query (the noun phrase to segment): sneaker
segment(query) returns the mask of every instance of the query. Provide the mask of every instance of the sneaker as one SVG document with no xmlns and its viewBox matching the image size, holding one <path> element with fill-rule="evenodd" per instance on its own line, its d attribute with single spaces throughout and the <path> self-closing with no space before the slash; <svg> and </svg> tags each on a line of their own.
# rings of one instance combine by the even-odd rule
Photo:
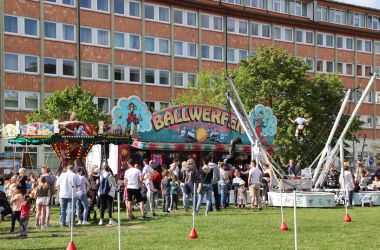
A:
<svg viewBox="0 0 380 250">
<path fill-rule="evenodd" d="M 103 219 L 100 219 L 99 221 L 99 225 L 103 225 Z"/>
<path fill-rule="evenodd" d="M 154 216 L 157 216 L 157 214 L 155 213 L 151 214 Z"/>
<path fill-rule="evenodd" d="M 82 225 L 82 221 L 78 221 L 77 225 Z"/>
<path fill-rule="evenodd" d="M 111 219 L 109 221 L 109 225 L 117 225 L 117 222 Z"/>
<path fill-rule="evenodd" d="M 82 225 L 90 225 L 92 223 L 88 221 L 84 221 L 83 220 Z"/>
<path fill-rule="evenodd" d="M 151 218 L 145 215 L 143 215 L 142 218 L 145 219 L 149 219 Z"/>
</svg>

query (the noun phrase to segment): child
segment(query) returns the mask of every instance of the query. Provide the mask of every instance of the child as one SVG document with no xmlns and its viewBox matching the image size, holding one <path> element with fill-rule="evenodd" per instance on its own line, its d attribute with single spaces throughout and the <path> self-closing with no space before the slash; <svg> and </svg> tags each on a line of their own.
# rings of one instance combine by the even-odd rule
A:
<svg viewBox="0 0 380 250">
<path fill-rule="evenodd" d="M 245 206 L 247 203 L 247 190 L 245 186 L 245 181 L 243 180 L 241 180 L 239 184 L 240 184 L 239 188 L 238 189 L 238 200 L 239 208 L 245 208 Z"/>
<path fill-rule="evenodd" d="M 14 188 L 14 192 L 11 197 L 12 209 L 12 217 L 11 228 L 10 233 L 13 233 L 15 229 L 15 224 L 16 220 L 19 221 L 21 212 L 21 205 L 24 199 L 22 193 L 21 188 L 17 186 Z"/>
<path fill-rule="evenodd" d="M 147 175 L 145 183 L 147 188 L 147 197 L 148 201 L 147 205 L 152 213 L 153 216 L 156 216 L 156 209 L 157 203 L 156 205 L 156 200 L 158 200 L 158 191 L 159 190 L 155 189 L 154 184 L 152 180 L 153 175 L 151 174 L 153 173 L 148 173 L 147 172 L 146 177 Z"/>
<path fill-rule="evenodd" d="M 178 202 L 179 184 L 179 183 L 177 180 L 177 179 L 176 175 L 172 174 L 171 176 L 170 191 L 170 206 L 169 210 L 171 211 L 175 211 L 177 210 Z"/>
<path fill-rule="evenodd" d="M 27 195 L 25 195 L 24 198 L 24 200 L 21 206 L 21 213 L 19 222 L 20 226 L 20 233 L 19 237 L 27 237 L 28 225 L 30 215 L 30 211 L 32 206 L 32 202 L 31 198 Z"/>
<path fill-rule="evenodd" d="M 46 209 L 49 199 L 48 193 L 49 189 L 45 176 L 41 176 L 39 180 L 38 187 L 37 185 L 36 192 L 36 228 L 42 228 L 46 227 L 46 218 L 45 220 Z"/>
<path fill-rule="evenodd" d="M 234 189 L 234 202 L 235 208 L 237 208 L 238 194 L 238 190 L 240 186 L 240 182 L 242 179 L 240 177 L 240 172 L 236 170 L 234 174 L 235 174 L 235 177 L 232 182 Z"/>
<path fill-rule="evenodd" d="M 162 172 L 162 176 L 163 178 L 161 182 L 161 187 L 163 202 L 163 208 L 162 212 L 164 213 L 168 213 L 170 212 L 169 209 L 170 202 L 169 198 L 170 192 L 170 185 L 169 172 L 165 170 Z"/>
</svg>

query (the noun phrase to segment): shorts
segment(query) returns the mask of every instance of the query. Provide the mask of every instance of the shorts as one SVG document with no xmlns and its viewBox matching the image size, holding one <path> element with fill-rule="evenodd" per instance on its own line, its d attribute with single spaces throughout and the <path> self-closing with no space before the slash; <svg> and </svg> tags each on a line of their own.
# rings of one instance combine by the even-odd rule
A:
<svg viewBox="0 0 380 250">
<path fill-rule="evenodd" d="M 298 130 L 302 131 L 304 129 L 304 125 L 298 125 L 297 128 Z"/>
<path fill-rule="evenodd" d="M 138 203 L 142 201 L 143 201 L 141 194 L 141 190 L 139 189 L 127 189 L 128 197 L 127 195 L 127 200 L 129 201 L 133 201 L 135 199 Z"/>
<path fill-rule="evenodd" d="M 50 200 L 48 196 L 44 197 L 37 197 L 36 201 L 36 205 L 49 205 L 49 200 Z"/>
</svg>

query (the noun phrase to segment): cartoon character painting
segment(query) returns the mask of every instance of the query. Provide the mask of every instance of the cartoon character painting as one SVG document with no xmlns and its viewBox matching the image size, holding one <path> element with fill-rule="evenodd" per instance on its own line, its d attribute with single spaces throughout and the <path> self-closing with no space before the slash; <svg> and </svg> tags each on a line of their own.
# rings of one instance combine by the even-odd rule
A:
<svg viewBox="0 0 380 250">
<path fill-rule="evenodd" d="M 255 107 L 250 113 L 249 118 L 253 125 L 256 133 L 260 140 L 263 145 L 267 146 L 271 146 L 273 143 L 274 138 L 277 132 L 277 119 L 275 115 L 273 113 L 272 109 L 261 104 L 259 104 L 255 106 Z"/>
</svg>

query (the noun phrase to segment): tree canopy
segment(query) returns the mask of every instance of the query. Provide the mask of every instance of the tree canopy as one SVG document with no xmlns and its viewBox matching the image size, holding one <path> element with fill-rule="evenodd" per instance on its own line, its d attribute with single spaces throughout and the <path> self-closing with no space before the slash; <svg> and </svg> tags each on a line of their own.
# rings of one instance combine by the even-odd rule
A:
<svg viewBox="0 0 380 250">
<path fill-rule="evenodd" d="M 44 105 L 40 109 L 33 111 L 31 115 L 27 115 L 27 122 L 45 122 L 52 123 L 56 119 L 60 121 L 64 121 L 69 120 L 71 115 L 75 113 L 76 120 L 88 123 L 93 125 L 97 125 L 100 120 L 106 121 L 108 116 L 107 114 L 101 111 L 93 101 L 93 96 L 90 92 L 82 90 L 79 86 L 75 86 L 71 89 L 67 88 L 63 90 L 54 92 L 54 93 L 46 98 Z"/>
<path fill-rule="evenodd" d="M 312 76 L 308 71 L 309 67 L 304 60 L 289 54 L 285 50 L 270 48 L 261 48 L 256 55 L 241 61 L 238 69 L 230 72 L 241 99 L 247 111 L 252 110 L 258 103 L 272 108 L 278 120 L 278 126 L 276 138 L 274 142 L 275 151 L 274 156 L 277 161 L 282 163 L 291 158 L 305 166 L 313 160 L 323 148 L 341 105 L 345 92 L 342 83 L 337 74 L 317 74 Z M 222 78 L 210 73 L 202 73 L 198 79 L 193 89 L 178 96 L 175 102 L 184 104 L 199 103 L 227 107 L 227 100 L 224 94 L 229 85 Z M 294 119 L 298 117 L 313 118 L 307 127 L 307 135 L 305 140 L 299 142 L 294 135 L 296 127 L 288 118 Z M 345 139 L 352 139 L 351 133 L 360 129 L 361 122 L 356 119 Z M 340 134 L 349 116 L 345 114 L 336 133 L 336 138 Z"/>
</svg>

